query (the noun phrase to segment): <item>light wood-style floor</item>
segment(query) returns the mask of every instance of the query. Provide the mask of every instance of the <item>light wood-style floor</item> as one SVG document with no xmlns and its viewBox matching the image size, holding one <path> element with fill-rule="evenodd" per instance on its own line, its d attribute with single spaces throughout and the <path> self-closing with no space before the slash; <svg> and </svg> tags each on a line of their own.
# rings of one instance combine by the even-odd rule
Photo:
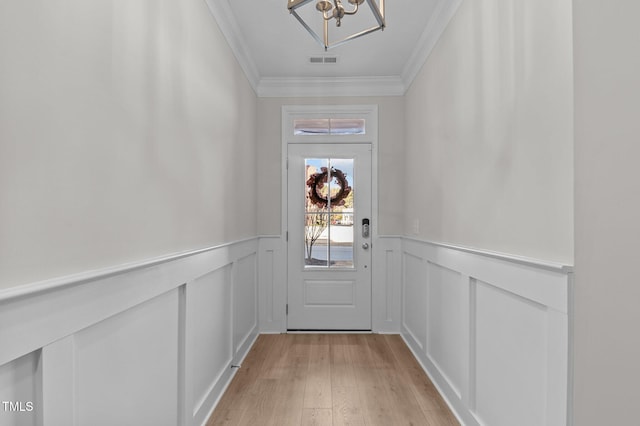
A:
<svg viewBox="0 0 640 426">
<path fill-rule="evenodd" d="M 271 425 L 275 426 L 294 425 L 374 425 L 387 426 L 404 425 L 451 426 L 459 424 L 409 350 L 400 336 L 369 334 L 281 334 L 279 335 L 260 335 L 206 425 Z"/>
</svg>

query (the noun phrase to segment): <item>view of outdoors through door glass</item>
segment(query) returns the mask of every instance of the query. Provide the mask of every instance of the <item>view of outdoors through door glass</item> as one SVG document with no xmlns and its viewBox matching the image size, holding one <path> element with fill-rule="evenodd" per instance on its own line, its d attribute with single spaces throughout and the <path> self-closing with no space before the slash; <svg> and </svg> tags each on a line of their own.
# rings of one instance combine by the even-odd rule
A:
<svg viewBox="0 0 640 426">
<path fill-rule="evenodd" d="M 305 199 L 305 230 L 304 235 L 305 241 L 305 268 L 354 268 L 354 255 L 353 251 L 354 239 L 353 231 L 354 215 L 354 192 L 353 183 L 354 163 L 353 159 L 315 158 L 305 159 L 306 194 Z"/>
</svg>

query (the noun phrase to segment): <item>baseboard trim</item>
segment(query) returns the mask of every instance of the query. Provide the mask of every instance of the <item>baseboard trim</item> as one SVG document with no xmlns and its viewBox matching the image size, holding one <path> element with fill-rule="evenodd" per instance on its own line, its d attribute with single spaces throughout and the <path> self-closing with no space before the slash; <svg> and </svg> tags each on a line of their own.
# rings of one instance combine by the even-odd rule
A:
<svg viewBox="0 0 640 426">
<path fill-rule="evenodd" d="M 226 392 L 235 376 L 240 368 L 242 368 L 242 364 L 244 360 L 257 340 L 261 333 L 253 333 L 253 338 L 244 350 L 236 365 L 231 365 L 229 368 L 231 369 L 231 373 L 223 386 L 221 392 L 217 396 L 212 406 L 208 412 L 201 426 L 206 426 L 210 418 L 217 407 L 222 398 Z"/>
<path fill-rule="evenodd" d="M 466 426 L 466 424 L 463 420 L 459 412 L 443 390 L 439 384 L 430 373 L 424 364 L 422 360 L 418 355 L 411 344 L 406 339 L 404 333 L 399 333 L 402 339 L 405 344 L 409 349 L 413 356 L 434 386 L 447 405 L 458 421 L 462 426 Z"/>
</svg>

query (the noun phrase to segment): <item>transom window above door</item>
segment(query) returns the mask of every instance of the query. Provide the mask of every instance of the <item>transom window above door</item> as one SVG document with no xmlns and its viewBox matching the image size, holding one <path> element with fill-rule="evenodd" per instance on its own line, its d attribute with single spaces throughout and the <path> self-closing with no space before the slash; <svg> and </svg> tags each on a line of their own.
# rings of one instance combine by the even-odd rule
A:
<svg viewBox="0 0 640 426">
<path fill-rule="evenodd" d="M 366 135 L 365 118 L 295 118 L 293 124 L 294 135 L 307 135 L 311 136 L 318 135 Z"/>
<path fill-rule="evenodd" d="M 302 106 L 282 106 L 282 126 L 283 152 L 286 152 L 286 144 L 351 143 L 359 143 L 374 144 L 378 137 L 378 110 L 376 105 L 306 105 Z"/>
</svg>

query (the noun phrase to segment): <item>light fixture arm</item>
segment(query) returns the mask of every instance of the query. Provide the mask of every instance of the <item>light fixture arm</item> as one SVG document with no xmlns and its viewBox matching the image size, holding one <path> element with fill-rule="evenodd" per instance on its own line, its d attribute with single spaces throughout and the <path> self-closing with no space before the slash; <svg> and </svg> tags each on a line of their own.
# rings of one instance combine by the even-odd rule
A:
<svg viewBox="0 0 640 426">
<path fill-rule="evenodd" d="M 316 9 L 322 13 L 324 20 L 328 21 L 332 19 L 336 19 L 336 26 L 340 28 L 342 18 L 346 15 L 355 15 L 358 10 L 359 4 L 357 0 L 350 1 L 354 4 L 354 9 L 350 10 L 345 9 L 343 5 L 341 0 L 334 0 L 334 4 L 332 8 L 330 1 L 319 1 L 316 6 Z"/>
<path fill-rule="evenodd" d="M 345 9 L 344 11 L 346 15 L 355 15 L 358 10 L 359 4 L 362 4 L 358 2 L 349 2 L 352 3 L 354 5 L 354 9 L 352 11 L 348 11 Z M 338 2 L 339 2 L 339 0 L 335 0 Z"/>
</svg>

